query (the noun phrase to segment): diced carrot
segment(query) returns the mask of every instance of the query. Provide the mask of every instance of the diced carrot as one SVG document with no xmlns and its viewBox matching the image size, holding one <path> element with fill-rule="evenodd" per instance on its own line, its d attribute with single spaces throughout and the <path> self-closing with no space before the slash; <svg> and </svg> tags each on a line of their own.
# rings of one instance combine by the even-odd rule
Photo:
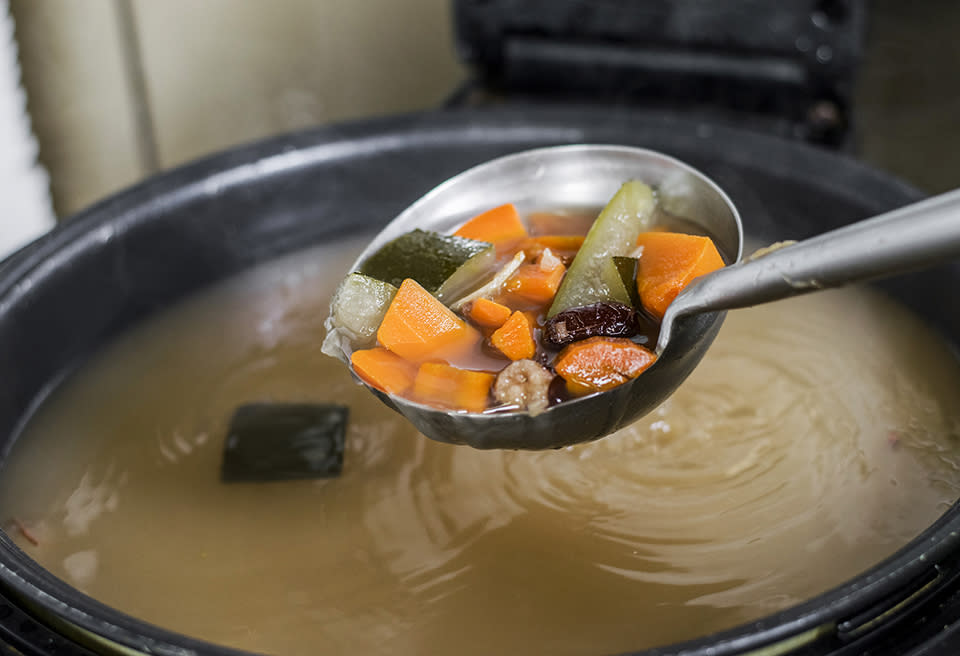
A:
<svg viewBox="0 0 960 656">
<path fill-rule="evenodd" d="M 481 297 L 471 303 L 467 311 L 467 316 L 475 323 L 481 326 L 489 328 L 500 328 L 507 320 L 511 314 L 511 309 L 504 305 L 488 299 Z"/>
<path fill-rule="evenodd" d="M 560 260 L 554 256 L 550 250 L 545 249 L 536 264 L 522 264 L 506 284 L 504 289 L 508 296 L 513 296 L 542 305 L 552 301 L 567 269 Z"/>
<path fill-rule="evenodd" d="M 481 412 L 488 406 L 490 389 L 496 376 L 492 373 L 460 369 L 443 363 L 429 362 L 421 365 L 414 380 L 413 395 L 416 400 L 423 402 L 471 412 Z"/>
<path fill-rule="evenodd" d="M 575 397 L 584 396 L 598 391 L 589 385 L 582 384 L 574 380 L 565 380 L 565 387 L 570 396 Z"/>
<path fill-rule="evenodd" d="M 575 210 L 564 212 L 549 212 L 541 211 L 528 213 L 527 220 L 531 234 L 540 235 L 578 235 L 585 236 L 597 217 L 597 211 L 580 211 Z"/>
<path fill-rule="evenodd" d="M 709 237 L 667 232 L 647 232 L 639 235 L 637 245 L 643 248 L 639 261 L 637 287 L 642 305 L 660 319 L 673 299 L 695 278 L 723 267 L 724 263 L 713 242 Z"/>
<path fill-rule="evenodd" d="M 536 344 L 534 340 L 533 328 L 526 314 L 521 311 L 515 311 L 504 324 L 493 333 L 490 338 L 492 344 L 505 355 L 512 360 L 528 359 L 533 358 L 536 351 Z"/>
<path fill-rule="evenodd" d="M 581 235 L 547 235 L 526 238 L 519 242 L 516 250 L 523 250 L 529 258 L 535 260 L 547 247 L 561 259 L 572 260 L 584 242 L 585 237 Z"/>
<path fill-rule="evenodd" d="M 427 360 L 443 360 L 452 361 L 467 354 L 481 339 L 480 333 L 446 307 L 413 279 L 405 279 L 387 309 L 377 333 L 378 342 L 404 359 L 418 364 Z"/>
<path fill-rule="evenodd" d="M 416 366 L 396 354 L 380 346 L 369 349 L 357 350 L 351 356 L 351 362 L 355 371 L 360 377 L 371 385 L 389 394 L 400 394 L 406 391 L 413 383 L 416 372 Z"/>
<path fill-rule="evenodd" d="M 587 339 L 571 343 L 561 351 L 554 363 L 555 370 L 567 383 L 568 390 L 580 394 L 607 390 L 622 384 L 639 375 L 656 360 L 656 354 L 626 338 L 592 337 Z"/>
<path fill-rule="evenodd" d="M 527 231 L 516 208 L 513 204 L 506 204 L 491 209 L 472 218 L 459 228 L 454 234 L 461 237 L 493 243 L 499 252 L 509 249 L 520 240 L 528 236 Z"/>
</svg>

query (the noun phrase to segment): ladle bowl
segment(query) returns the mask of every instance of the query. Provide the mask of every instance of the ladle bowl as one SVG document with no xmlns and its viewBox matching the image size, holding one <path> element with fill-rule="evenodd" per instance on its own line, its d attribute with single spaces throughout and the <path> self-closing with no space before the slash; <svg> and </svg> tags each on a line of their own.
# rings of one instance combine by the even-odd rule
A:
<svg viewBox="0 0 960 656">
<path fill-rule="evenodd" d="M 514 203 L 522 214 L 537 209 L 576 208 L 601 209 L 625 180 L 638 179 L 652 186 L 657 192 L 659 210 L 681 219 L 691 229 L 712 237 L 728 265 L 740 260 L 743 235 L 739 214 L 727 195 L 709 178 L 683 162 L 655 151 L 631 147 L 603 145 L 573 145 L 535 149 L 501 157 L 472 168 L 444 182 L 412 204 L 383 229 L 360 255 L 350 270 L 355 270 L 384 244 L 416 228 L 447 233 L 472 215 L 504 203 Z M 724 312 L 703 312 L 680 321 L 654 364 L 639 377 L 606 392 L 560 403 L 535 416 L 523 411 L 475 413 L 448 411 L 387 394 L 368 386 L 385 404 L 401 413 L 427 437 L 440 441 L 486 449 L 539 449 L 556 448 L 604 437 L 648 413 L 669 396 L 698 364 L 721 327 Z"/>
</svg>

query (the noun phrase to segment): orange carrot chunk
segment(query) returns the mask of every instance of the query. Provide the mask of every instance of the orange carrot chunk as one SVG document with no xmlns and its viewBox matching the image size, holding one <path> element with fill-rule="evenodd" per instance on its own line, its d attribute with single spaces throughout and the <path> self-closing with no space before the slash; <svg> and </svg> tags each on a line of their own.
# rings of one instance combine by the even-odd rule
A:
<svg viewBox="0 0 960 656">
<path fill-rule="evenodd" d="M 567 212 L 551 212 L 537 211 L 527 214 L 527 222 L 530 227 L 530 233 L 536 235 L 576 235 L 585 236 L 588 232 L 597 217 L 597 212 L 575 211 Z"/>
<path fill-rule="evenodd" d="M 414 380 L 413 395 L 417 401 L 470 412 L 480 412 L 487 408 L 489 400 L 489 392 L 495 378 L 493 373 L 460 369 L 443 363 L 429 362 L 421 365 Z"/>
<path fill-rule="evenodd" d="M 454 234 L 461 237 L 492 243 L 497 247 L 498 253 L 509 247 L 529 235 L 514 204 L 506 204 L 491 209 L 472 218 L 459 228 Z"/>
<path fill-rule="evenodd" d="M 412 386 L 416 372 L 415 366 L 394 353 L 382 347 L 375 347 L 370 349 L 358 350 L 351 355 L 351 362 L 357 375 L 371 385 L 389 394 L 401 394 Z"/>
<path fill-rule="evenodd" d="M 639 261 L 637 288 L 643 306 L 660 319 L 673 299 L 695 278 L 723 267 L 724 263 L 711 238 L 680 233 L 658 232 L 647 232 L 639 235 L 637 245 L 643 248 Z"/>
<path fill-rule="evenodd" d="M 636 377 L 655 361 L 656 355 L 648 349 L 626 338 L 592 337 L 587 339 L 570 344 L 561 351 L 554 364 L 555 371 L 566 381 L 568 389 L 574 394 L 582 394 L 608 390 Z"/>
<path fill-rule="evenodd" d="M 508 296 L 514 296 L 541 305 L 546 304 L 552 301 L 566 272 L 566 268 L 560 259 L 553 255 L 549 249 L 545 249 L 540 255 L 537 262 L 533 264 L 522 264 L 514 274 L 507 282 L 504 289 Z"/>
<path fill-rule="evenodd" d="M 533 329 L 527 315 L 521 311 L 515 311 L 502 326 L 495 331 L 490 338 L 492 344 L 505 355 L 512 360 L 529 359 L 535 355 L 536 349 L 536 344 L 534 340 Z"/>
<path fill-rule="evenodd" d="M 504 324 L 511 315 L 511 309 L 504 305 L 485 298 L 479 298 L 470 304 L 467 315 L 472 321 L 478 325 L 489 328 L 498 328 Z"/>
<path fill-rule="evenodd" d="M 388 349 L 406 360 L 418 364 L 429 359 L 453 361 L 468 354 L 481 339 L 480 333 L 446 307 L 413 279 L 405 279 L 390 304 L 377 331 L 378 341 Z"/>
<path fill-rule="evenodd" d="M 556 255 L 562 259 L 571 260 L 583 244 L 585 237 L 581 235 L 545 235 L 531 237 L 521 240 L 517 246 L 517 250 L 523 250 L 530 259 L 537 259 L 547 247 Z"/>
</svg>

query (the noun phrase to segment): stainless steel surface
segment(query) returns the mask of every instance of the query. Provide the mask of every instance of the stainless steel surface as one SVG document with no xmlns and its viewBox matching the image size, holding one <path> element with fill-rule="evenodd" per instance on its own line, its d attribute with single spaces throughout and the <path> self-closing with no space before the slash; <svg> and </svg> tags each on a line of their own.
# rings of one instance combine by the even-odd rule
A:
<svg viewBox="0 0 960 656">
<path fill-rule="evenodd" d="M 955 190 L 770 252 L 757 258 L 744 261 L 705 276 L 678 295 L 665 314 L 657 347 L 658 353 L 666 350 L 676 319 L 699 313 L 742 308 L 869 279 L 892 275 L 934 264 L 944 259 L 960 255 L 960 190 Z"/>
<path fill-rule="evenodd" d="M 353 264 L 352 271 L 386 242 L 416 228 L 446 232 L 473 214 L 510 201 L 522 211 L 547 207 L 602 207 L 624 181 L 637 178 L 656 188 L 661 206 L 673 214 L 688 220 L 713 237 L 728 262 L 739 260 L 742 244 L 742 230 L 738 213 L 726 194 L 702 173 L 675 159 L 647 149 L 600 145 L 570 145 L 531 150 L 486 162 L 446 181 L 422 197 L 384 228 Z M 611 391 L 559 404 L 534 417 L 525 412 L 478 413 L 448 412 L 371 390 L 386 404 L 400 412 L 428 437 L 441 441 L 486 448 L 541 449 L 559 447 L 602 437 L 634 421 L 664 400 L 693 369 L 719 329 L 724 314 L 714 312 L 683 323 L 671 345 L 642 376 Z"/>
</svg>

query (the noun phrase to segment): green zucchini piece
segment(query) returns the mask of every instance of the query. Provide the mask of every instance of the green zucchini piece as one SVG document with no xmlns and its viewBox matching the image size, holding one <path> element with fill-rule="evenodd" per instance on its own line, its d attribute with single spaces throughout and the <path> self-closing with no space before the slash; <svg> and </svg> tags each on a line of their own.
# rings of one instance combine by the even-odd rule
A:
<svg viewBox="0 0 960 656">
<path fill-rule="evenodd" d="M 359 272 L 398 287 L 405 278 L 412 278 L 442 301 L 455 298 L 478 285 L 494 266 L 496 256 L 495 247 L 491 243 L 416 229 L 397 238 L 386 244 L 363 263 Z"/>
<path fill-rule="evenodd" d="M 631 303 L 630 296 L 611 257 L 626 256 L 634 250 L 638 235 L 651 227 L 656 203 L 652 188 L 639 181 L 625 182 L 602 211 L 590 229 L 583 244 L 570 266 L 547 314 L 548 318 L 567 309 L 603 302 Z"/>
<path fill-rule="evenodd" d="M 221 465 L 221 482 L 273 481 L 312 478 L 327 478 L 339 476 L 342 470 L 346 430 L 349 411 L 346 406 L 329 403 L 307 404 L 288 404 L 250 403 L 237 408 L 228 427 Z"/>
<path fill-rule="evenodd" d="M 636 308 L 642 307 L 637 286 L 637 276 L 639 264 L 639 259 L 634 257 L 618 256 L 614 256 L 612 259 L 620 275 L 621 280 L 631 300 L 631 305 Z"/>
<path fill-rule="evenodd" d="M 373 346 L 376 341 L 376 333 L 397 290 L 393 285 L 359 273 L 350 273 L 340 284 L 331 302 L 330 314 L 325 323 L 327 334 L 321 349 L 323 353 L 342 360 L 346 360 L 347 355 L 354 350 Z"/>
</svg>

